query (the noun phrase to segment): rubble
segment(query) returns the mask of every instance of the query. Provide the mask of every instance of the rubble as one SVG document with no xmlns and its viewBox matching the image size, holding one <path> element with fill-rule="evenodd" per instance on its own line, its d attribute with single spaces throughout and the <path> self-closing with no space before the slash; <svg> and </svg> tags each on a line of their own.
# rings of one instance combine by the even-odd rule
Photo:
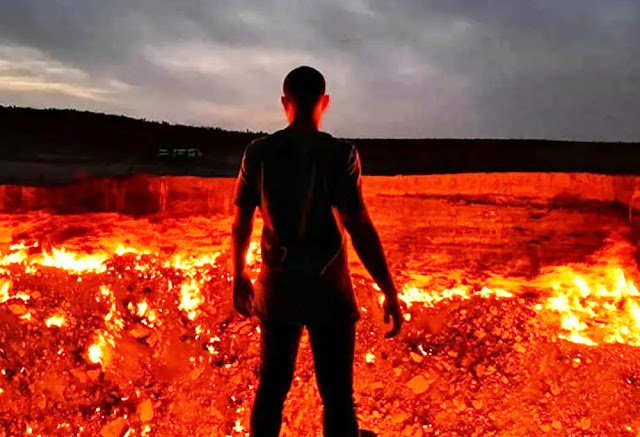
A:
<svg viewBox="0 0 640 437">
<path fill-rule="evenodd" d="M 358 325 L 355 368 L 356 398 L 361 426 L 391 436 L 510 436 L 523 435 L 636 437 L 640 431 L 640 352 L 627 310 L 637 300 L 632 285 L 639 279 L 632 246 L 623 238 L 624 222 L 617 211 L 562 211 L 525 203 L 499 208 L 488 203 L 460 205 L 442 200 L 385 198 L 371 206 L 410 317 L 399 337 L 384 341 L 377 291 L 351 252 L 354 283 L 360 306 L 367 309 Z M 242 319 L 232 313 L 229 268 L 229 217 L 172 216 L 138 220 L 113 213 L 62 216 L 40 212 L 0 216 L 0 435 L 86 436 L 245 436 L 259 366 L 259 334 L 256 319 Z M 283 436 L 320 435 L 322 411 L 308 342 L 302 342 L 296 376 L 285 406 Z M 561 313 L 550 304 L 560 294 L 583 293 Z M 586 326 L 574 338 L 565 325 L 569 313 Z M 260 263 L 255 234 L 249 261 L 254 276 Z M 600 309 L 615 302 L 610 314 L 602 311 L 593 316 L 578 305 Z M 383 212 L 389 208 L 406 218 L 401 225 Z M 606 276 L 614 260 L 624 276 Z M 580 276 L 593 293 L 588 293 L 571 281 Z"/>
</svg>

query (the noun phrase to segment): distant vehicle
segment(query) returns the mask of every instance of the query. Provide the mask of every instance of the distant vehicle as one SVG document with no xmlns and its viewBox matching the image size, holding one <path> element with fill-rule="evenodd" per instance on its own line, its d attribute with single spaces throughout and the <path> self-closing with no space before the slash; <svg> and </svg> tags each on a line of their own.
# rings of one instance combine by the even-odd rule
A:
<svg viewBox="0 0 640 437">
<path fill-rule="evenodd" d="M 159 148 L 155 156 L 163 160 L 182 161 L 200 160 L 203 156 L 203 153 L 197 148 Z"/>
</svg>

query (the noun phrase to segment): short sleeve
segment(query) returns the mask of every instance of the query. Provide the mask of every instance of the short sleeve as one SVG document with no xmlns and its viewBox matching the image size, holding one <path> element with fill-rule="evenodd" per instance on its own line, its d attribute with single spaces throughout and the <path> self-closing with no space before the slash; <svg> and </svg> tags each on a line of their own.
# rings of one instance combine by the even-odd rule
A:
<svg viewBox="0 0 640 437">
<path fill-rule="evenodd" d="M 343 212 L 356 212 L 362 210 L 364 206 L 364 202 L 362 197 L 361 174 L 361 163 L 359 154 L 357 148 L 352 144 L 350 150 L 343 165 L 340 173 L 338 179 L 336 207 Z"/>
<path fill-rule="evenodd" d="M 257 185 L 256 166 L 253 150 L 254 140 L 245 149 L 236 181 L 234 199 L 234 204 L 239 207 L 244 208 L 253 208 L 258 206 L 260 198 Z"/>
</svg>

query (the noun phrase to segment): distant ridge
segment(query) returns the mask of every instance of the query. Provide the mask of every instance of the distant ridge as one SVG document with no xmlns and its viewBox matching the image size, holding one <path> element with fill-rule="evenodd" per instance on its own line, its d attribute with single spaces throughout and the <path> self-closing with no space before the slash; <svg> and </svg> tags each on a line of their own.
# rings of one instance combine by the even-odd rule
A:
<svg viewBox="0 0 640 437">
<path fill-rule="evenodd" d="M 114 115 L 69 109 L 40 109 L 0 106 L 0 159 L 35 159 L 39 153 L 62 156 L 87 156 L 110 159 L 123 154 L 122 158 L 128 160 L 146 159 L 160 147 L 177 147 L 183 144 L 195 147 L 210 147 L 212 142 L 222 149 L 235 148 L 246 143 L 264 132 L 230 131 L 215 127 L 197 127 L 138 119 L 120 115 Z"/>
<path fill-rule="evenodd" d="M 0 106 L 0 161 L 41 167 L 53 165 L 82 168 L 83 175 L 126 174 L 143 172 L 157 174 L 178 174 L 202 176 L 232 176 L 236 174 L 244 147 L 254 138 L 267 132 L 231 131 L 216 127 L 195 127 L 71 109 L 40 109 Z M 382 175 L 478 172 L 528 172 L 532 171 L 585 172 L 607 174 L 640 174 L 640 143 L 559 141 L 555 140 L 463 139 L 358 139 L 349 139 L 359 148 L 365 173 Z M 47 170 L 39 170 L 42 183 L 48 183 Z M 7 176 L 0 176 L 0 183 L 8 183 Z"/>
</svg>

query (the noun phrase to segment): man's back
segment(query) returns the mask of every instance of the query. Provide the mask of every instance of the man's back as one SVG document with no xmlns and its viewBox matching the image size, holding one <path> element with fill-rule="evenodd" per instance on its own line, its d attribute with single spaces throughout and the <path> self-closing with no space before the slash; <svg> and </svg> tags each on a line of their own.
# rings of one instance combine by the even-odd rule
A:
<svg viewBox="0 0 640 437">
<path fill-rule="evenodd" d="M 329 298 L 334 311 L 339 313 L 341 307 L 348 306 L 353 318 L 355 303 L 348 273 L 343 234 L 335 218 L 334 207 L 344 211 L 357 210 L 362 204 L 359 187 L 360 179 L 360 165 L 357 151 L 351 143 L 335 138 L 324 131 L 296 132 L 289 129 L 283 129 L 252 141 L 245 151 L 236 193 L 236 204 L 240 206 L 256 206 L 261 209 L 264 225 L 261 245 L 263 264 L 259 280 L 266 287 L 263 306 L 271 308 L 270 313 L 286 308 L 290 317 L 300 317 L 313 307 L 315 313 L 322 314 L 322 307 L 330 304 Z M 288 301 L 295 307 L 287 307 Z M 336 299 L 345 301 L 341 305 Z M 278 305 L 269 303 L 276 300 Z"/>
<path fill-rule="evenodd" d="M 399 331 L 402 321 L 397 292 L 387 265 L 380 240 L 362 199 L 360 160 L 356 149 L 351 143 L 337 139 L 319 130 L 323 114 L 329 103 L 323 75 L 313 67 L 301 66 L 289 72 L 284 81 L 281 101 L 289 124 L 286 128 L 256 139 L 246 148 L 236 185 L 235 216 L 232 227 L 233 289 L 233 307 L 244 316 L 257 315 L 261 323 L 260 379 L 251 416 L 250 437 L 274 437 L 279 435 L 284 403 L 293 378 L 298 347 L 304 325 L 308 331 L 318 386 L 324 406 L 323 419 L 324 435 L 351 437 L 366 435 L 359 432 L 353 397 L 353 365 L 356 323 L 360 316 L 349 273 L 343 233 L 336 216 L 350 235 L 355 250 L 385 296 L 384 307 L 385 321 L 393 320 L 393 328 L 385 335 L 394 337 Z M 255 286 L 247 271 L 246 256 L 253 228 L 256 206 L 261 209 L 264 222 L 262 238 L 262 270 Z"/>
</svg>

